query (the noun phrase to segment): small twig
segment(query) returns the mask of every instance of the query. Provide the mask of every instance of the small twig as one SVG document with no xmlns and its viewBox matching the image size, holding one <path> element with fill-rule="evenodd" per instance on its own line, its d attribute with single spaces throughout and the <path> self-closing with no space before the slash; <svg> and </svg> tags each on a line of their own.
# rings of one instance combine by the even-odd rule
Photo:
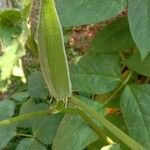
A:
<svg viewBox="0 0 150 150">
<path fill-rule="evenodd" d="M 27 134 L 17 133 L 16 137 L 17 136 L 20 136 L 33 138 L 35 137 L 32 135 Z"/>
<path fill-rule="evenodd" d="M 109 101 L 110 102 L 120 91 L 127 83 L 129 81 L 132 74 L 132 71 L 129 71 L 129 73 L 127 77 L 118 88 L 114 91 L 110 97 L 108 97 L 108 98 L 104 103 L 104 105 L 107 105 Z"/>
<path fill-rule="evenodd" d="M 122 61 L 125 61 L 126 59 L 123 53 L 124 52 L 120 52 L 120 56 Z"/>
</svg>

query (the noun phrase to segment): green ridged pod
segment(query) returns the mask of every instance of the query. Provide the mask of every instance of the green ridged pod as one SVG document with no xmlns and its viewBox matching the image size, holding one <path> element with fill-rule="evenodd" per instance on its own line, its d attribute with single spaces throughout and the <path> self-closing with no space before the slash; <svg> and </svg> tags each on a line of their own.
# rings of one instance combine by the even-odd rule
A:
<svg viewBox="0 0 150 150">
<path fill-rule="evenodd" d="M 68 66 L 65 50 L 62 29 L 60 23 L 55 6 L 55 4 L 53 0 L 40 0 L 39 14 L 38 18 L 38 22 L 37 26 L 35 39 L 37 43 L 38 49 L 39 58 L 43 74 L 50 92 L 51 96 L 52 96 L 58 100 L 66 99 L 72 95 L 71 85 Z"/>
</svg>

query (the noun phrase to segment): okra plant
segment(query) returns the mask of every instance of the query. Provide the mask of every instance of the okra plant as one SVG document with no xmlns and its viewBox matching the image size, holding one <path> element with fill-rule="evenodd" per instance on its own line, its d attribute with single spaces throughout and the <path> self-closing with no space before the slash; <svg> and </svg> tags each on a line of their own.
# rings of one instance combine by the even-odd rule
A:
<svg viewBox="0 0 150 150">
<path fill-rule="evenodd" d="M 49 0 L 1 0 L 0 5 L 0 100 L 0 149 L 17 150 L 105 150 L 149 150 L 150 148 L 150 87 L 150 30 L 150 8 L 148 1 L 136 0 Z M 81 46 L 85 41 L 89 44 L 85 49 L 70 45 L 70 40 L 73 34 L 81 31 Z M 96 35 L 89 36 L 87 42 L 84 38 L 84 28 L 88 28 L 91 26 L 97 28 Z"/>
</svg>

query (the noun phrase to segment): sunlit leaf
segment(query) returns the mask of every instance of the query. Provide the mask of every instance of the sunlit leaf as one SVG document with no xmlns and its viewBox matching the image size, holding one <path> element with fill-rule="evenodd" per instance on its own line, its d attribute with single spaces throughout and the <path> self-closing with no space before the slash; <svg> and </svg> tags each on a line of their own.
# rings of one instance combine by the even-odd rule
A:
<svg viewBox="0 0 150 150">
<path fill-rule="evenodd" d="M 10 83 L 10 78 L 13 72 L 13 69 L 16 65 L 21 57 L 25 54 L 25 49 L 24 47 L 28 32 L 27 33 L 27 28 L 21 15 L 21 11 L 20 11 L 16 9 L 8 9 L 0 12 L 0 37 L 1 53 L 2 53 L 0 56 L 0 91 L 4 92 L 7 88 L 7 87 Z M 24 76 L 24 80 L 25 82 L 25 78 Z"/>
</svg>

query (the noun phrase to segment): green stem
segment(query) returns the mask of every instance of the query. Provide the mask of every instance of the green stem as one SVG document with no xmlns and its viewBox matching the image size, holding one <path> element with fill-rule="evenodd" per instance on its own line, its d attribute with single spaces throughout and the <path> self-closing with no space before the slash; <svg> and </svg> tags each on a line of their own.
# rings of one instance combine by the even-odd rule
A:
<svg viewBox="0 0 150 150">
<path fill-rule="evenodd" d="M 70 109 L 72 108 L 69 108 L 65 109 L 67 108 L 63 108 L 59 111 L 66 113 L 78 114 L 79 115 L 83 118 L 92 129 L 101 137 L 109 144 L 113 144 L 114 142 L 113 143 L 112 139 L 108 138 L 108 137 L 100 127 L 98 127 L 92 119 L 80 109 L 76 108 Z"/>
<path fill-rule="evenodd" d="M 31 118 L 35 118 L 44 116 L 54 114 L 52 113 L 57 113 L 53 110 L 45 109 L 47 110 L 38 111 L 30 113 L 20 115 L 12 118 L 0 121 L 0 127 L 7 125 L 9 125 L 17 123 L 22 121 L 27 120 Z"/>
<path fill-rule="evenodd" d="M 30 138 L 34 138 L 35 139 L 44 146 L 48 146 L 43 143 L 37 138 L 32 135 L 27 134 L 17 133 L 16 137 L 17 136 L 20 136 Z"/>
<path fill-rule="evenodd" d="M 34 138 L 34 136 L 32 135 L 27 134 L 17 133 L 16 137 L 17 136 L 21 136 L 25 137 Z"/>
<path fill-rule="evenodd" d="M 129 71 L 129 73 L 127 77 L 122 83 L 112 94 L 105 102 L 104 105 L 107 105 L 109 101 L 110 102 L 120 91 L 127 83 L 129 81 L 132 74 L 132 71 Z"/>
<path fill-rule="evenodd" d="M 82 102 L 76 98 L 72 96 L 69 100 L 71 103 L 77 106 L 82 109 L 85 113 L 89 113 L 92 117 L 98 121 L 108 130 L 118 138 L 124 143 L 130 147 L 131 149 L 136 150 L 145 150 L 145 148 L 141 145 L 126 134 L 110 122 L 107 120 L 97 112 L 86 105 Z"/>
<path fill-rule="evenodd" d="M 0 121 L 0 127 L 8 125 L 10 125 L 18 123 L 22 121 L 28 120 L 32 118 L 43 117 L 47 115 L 49 115 L 60 112 L 65 113 L 72 113 L 81 115 L 81 117 L 83 117 L 87 123 L 91 126 L 96 133 L 103 138 L 110 144 L 111 143 L 113 143 L 111 139 L 109 141 L 106 135 L 104 133 L 94 122 L 94 121 L 81 110 L 77 108 L 73 109 L 65 108 L 61 108 L 60 110 L 56 112 L 57 111 L 52 109 L 50 110 L 48 109 L 41 111 L 34 112 L 21 115 L 8 119 Z M 17 136 L 24 136 L 28 137 L 33 138 L 33 135 L 24 134 L 18 133 Z"/>
</svg>

